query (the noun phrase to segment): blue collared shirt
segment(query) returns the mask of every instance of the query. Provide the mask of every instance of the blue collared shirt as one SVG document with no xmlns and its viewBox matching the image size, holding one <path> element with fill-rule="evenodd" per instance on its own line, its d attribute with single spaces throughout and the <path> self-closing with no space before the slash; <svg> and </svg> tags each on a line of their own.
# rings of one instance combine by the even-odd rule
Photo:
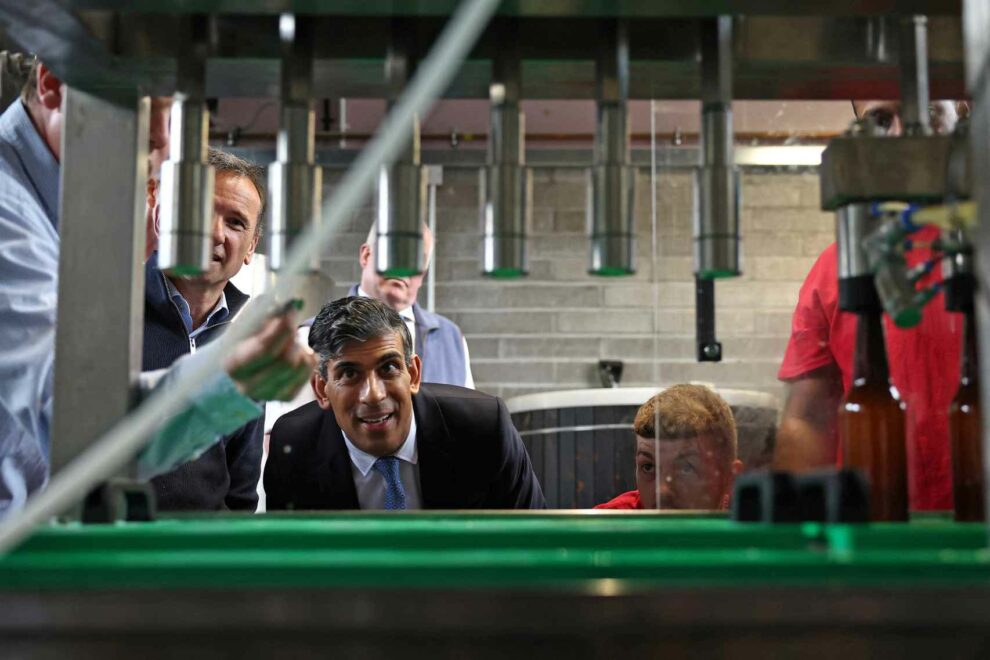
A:
<svg viewBox="0 0 990 660">
<path fill-rule="evenodd" d="M 361 510 L 385 510 L 385 481 L 382 475 L 372 469 L 378 457 L 367 453 L 357 447 L 347 435 L 342 431 L 343 438 L 351 460 L 352 474 L 359 503 Z M 400 478 L 406 497 L 406 510 L 417 510 L 422 508 L 422 500 L 419 479 L 417 435 L 415 415 L 410 415 L 410 428 L 405 441 L 393 455 L 400 460 L 399 467 Z"/>
<path fill-rule="evenodd" d="M 176 287 L 169 277 L 163 275 L 169 297 L 175 305 L 179 313 L 191 341 L 191 349 L 195 350 L 195 339 L 204 331 L 226 321 L 229 316 L 229 309 L 225 294 L 222 290 L 220 299 L 208 315 L 206 321 L 194 330 L 191 314 L 191 309 L 188 303 Z"/>
<path fill-rule="evenodd" d="M 20 508 L 29 493 L 42 487 L 47 479 L 50 423 L 52 414 L 54 354 L 59 243 L 58 233 L 59 165 L 34 126 L 22 102 L 17 100 L 0 117 L 0 518 L 7 510 Z"/>
<path fill-rule="evenodd" d="M 59 254 L 58 217 L 60 166 L 38 133 L 21 101 L 15 101 L 0 117 L 0 518 L 23 507 L 27 496 L 46 485 L 53 397 L 54 354 Z M 220 434 L 229 433 L 262 412 L 260 407 L 241 394 L 223 371 L 198 391 L 190 391 L 187 411 L 161 423 L 161 429 L 139 458 L 139 474 L 149 478 L 195 456 L 210 446 Z M 169 373 L 141 379 L 143 384 L 171 382 L 198 357 L 208 359 L 203 353 L 179 361 Z"/>
</svg>

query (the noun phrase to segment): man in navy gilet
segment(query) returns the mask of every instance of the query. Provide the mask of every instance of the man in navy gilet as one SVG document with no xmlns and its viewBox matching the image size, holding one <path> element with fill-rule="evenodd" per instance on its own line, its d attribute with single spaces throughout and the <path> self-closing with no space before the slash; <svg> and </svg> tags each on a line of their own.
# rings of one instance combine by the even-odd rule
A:
<svg viewBox="0 0 990 660">
<path fill-rule="evenodd" d="M 208 160 L 215 171 L 212 263 L 203 276 L 181 277 L 164 274 L 157 266 L 157 254 L 146 262 L 145 285 L 146 289 L 143 370 L 166 368 L 180 357 L 215 339 L 235 317 L 249 299 L 229 281 L 252 259 L 262 231 L 265 201 L 263 170 L 258 166 L 211 147 Z M 260 476 L 264 421 L 263 416 L 253 420 L 220 440 L 198 458 L 151 480 L 161 510 L 255 510 L 257 503 L 256 487 Z M 152 183 L 149 187 L 148 207 L 157 213 L 156 187 Z"/>
</svg>

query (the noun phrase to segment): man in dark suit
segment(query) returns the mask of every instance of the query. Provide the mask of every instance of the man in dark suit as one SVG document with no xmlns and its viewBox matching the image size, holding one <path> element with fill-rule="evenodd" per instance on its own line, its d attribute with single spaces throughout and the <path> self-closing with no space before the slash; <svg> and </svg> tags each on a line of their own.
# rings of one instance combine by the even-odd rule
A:
<svg viewBox="0 0 990 660">
<path fill-rule="evenodd" d="M 350 297 L 327 303 L 316 317 L 308 341 L 319 357 L 319 365 L 310 382 L 318 399 L 282 417 L 272 429 L 270 451 L 264 477 L 268 509 L 539 509 L 547 506 L 524 447 L 501 399 L 456 386 L 421 384 L 421 360 L 412 351 L 408 327 L 396 312 L 372 298 Z"/>
</svg>

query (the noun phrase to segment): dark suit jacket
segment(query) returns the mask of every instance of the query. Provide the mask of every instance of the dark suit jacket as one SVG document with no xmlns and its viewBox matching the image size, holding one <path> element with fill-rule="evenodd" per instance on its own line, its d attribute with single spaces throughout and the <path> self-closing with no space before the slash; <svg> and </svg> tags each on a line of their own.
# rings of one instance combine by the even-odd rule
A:
<svg viewBox="0 0 990 660">
<path fill-rule="evenodd" d="M 500 399 L 468 389 L 448 385 L 424 384 L 412 398 L 417 430 L 418 465 L 423 509 L 541 509 L 547 506 L 523 444 L 504 404 Z M 280 417 L 272 429 L 269 455 L 264 476 L 268 510 L 294 509 L 299 510 L 360 509 L 352 474 L 351 460 L 333 412 L 322 410 L 315 401 Z"/>
</svg>

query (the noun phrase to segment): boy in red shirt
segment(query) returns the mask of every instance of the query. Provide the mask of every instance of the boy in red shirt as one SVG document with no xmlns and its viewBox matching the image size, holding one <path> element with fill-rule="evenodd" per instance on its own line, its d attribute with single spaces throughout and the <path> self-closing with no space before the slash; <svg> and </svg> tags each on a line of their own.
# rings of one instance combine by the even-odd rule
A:
<svg viewBox="0 0 990 660">
<path fill-rule="evenodd" d="M 727 509 L 734 479 L 744 466 L 737 458 L 737 432 L 731 410 L 724 400 L 708 387 L 687 384 L 673 386 L 654 396 L 638 410 L 634 423 L 637 444 L 636 459 L 636 479 L 638 489 L 620 495 L 608 502 L 598 505 L 595 509 Z M 660 507 L 657 507 L 657 474 L 659 478 Z"/>
</svg>

